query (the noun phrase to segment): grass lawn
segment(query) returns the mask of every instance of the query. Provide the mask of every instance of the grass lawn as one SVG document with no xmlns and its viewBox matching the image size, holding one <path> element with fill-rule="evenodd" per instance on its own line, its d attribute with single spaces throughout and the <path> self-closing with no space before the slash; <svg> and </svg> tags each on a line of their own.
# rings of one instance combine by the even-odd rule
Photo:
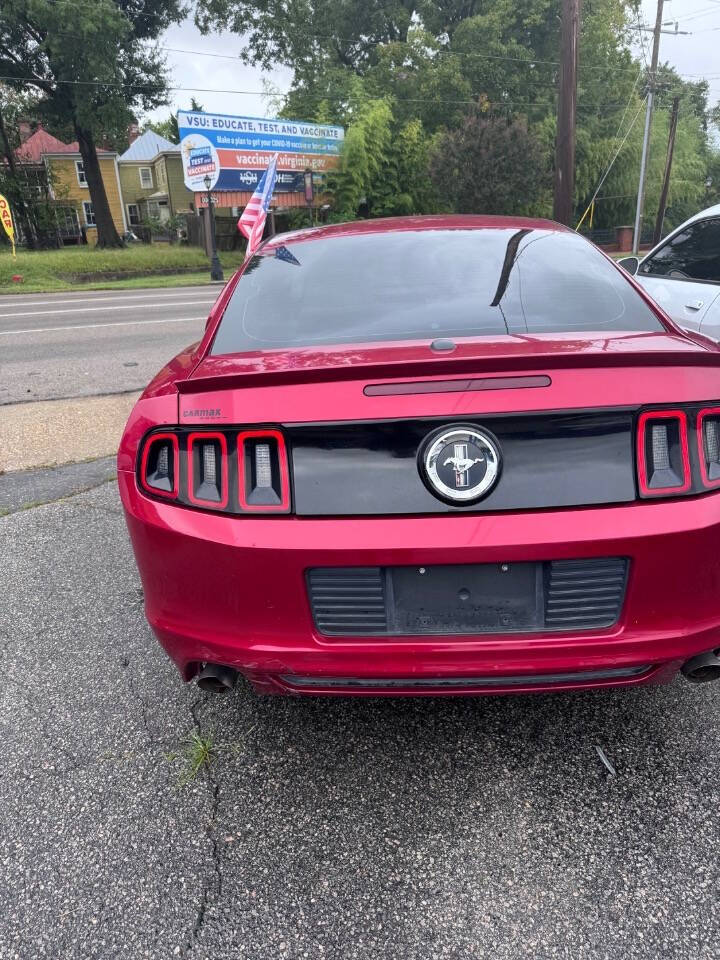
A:
<svg viewBox="0 0 720 960">
<path fill-rule="evenodd" d="M 6 247 L 0 253 L 0 293 L 46 292 L 89 289 L 187 285 L 209 281 L 210 268 L 207 256 L 201 248 L 164 244 L 141 244 L 118 250 L 97 250 L 91 247 L 71 247 L 50 251 L 19 251 L 15 260 Z M 221 262 L 227 278 L 242 262 L 243 252 L 220 253 Z M 22 276 L 22 282 L 12 282 L 13 275 Z"/>
</svg>

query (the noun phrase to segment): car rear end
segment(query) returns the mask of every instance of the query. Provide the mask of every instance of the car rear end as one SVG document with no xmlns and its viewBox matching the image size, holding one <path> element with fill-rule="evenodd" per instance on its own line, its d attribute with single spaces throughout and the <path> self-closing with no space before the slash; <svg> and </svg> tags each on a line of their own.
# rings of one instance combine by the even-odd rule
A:
<svg viewBox="0 0 720 960">
<path fill-rule="evenodd" d="M 279 238 L 254 259 L 217 306 L 203 344 L 164 373 L 139 401 L 119 453 L 121 493 L 145 592 L 147 619 L 186 679 L 212 667 L 243 673 L 263 692 L 379 695 L 489 693 L 643 684 L 669 679 L 687 660 L 720 647 L 720 563 L 715 546 L 720 524 L 720 359 L 716 348 L 675 332 L 618 271 L 583 241 L 541 222 L 405 222 Z M 498 453 L 494 473 L 476 498 L 461 499 L 463 489 L 489 476 L 478 437 Z M 438 437 L 446 485 L 428 469 Z"/>
</svg>

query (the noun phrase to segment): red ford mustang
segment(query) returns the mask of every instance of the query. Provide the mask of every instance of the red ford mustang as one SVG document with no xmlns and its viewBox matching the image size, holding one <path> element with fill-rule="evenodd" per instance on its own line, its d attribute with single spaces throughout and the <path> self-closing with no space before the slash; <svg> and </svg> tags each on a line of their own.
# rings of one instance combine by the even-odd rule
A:
<svg viewBox="0 0 720 960">
<path fill-rule="evenodd" d="M 262 692 L 348 694 L 492 693 L 642 684 L 670 679 L 680 667 L 693 680 L 712 679 L 720 669 L 720 492 L 720 348 L 678 329 L 626 274 L 583 238 L 548 221 L 482 217 L 420 217 L 329 226 L 274 237 L 232 278 L 214 306 L 202 341 L 177 356 L 149 385 L 130 416 L 118 453 L 120 491 L 143 584 L 148 622 L 184 677 L 208 689 L 230 689 L 241 672 Z"/>
</svg>

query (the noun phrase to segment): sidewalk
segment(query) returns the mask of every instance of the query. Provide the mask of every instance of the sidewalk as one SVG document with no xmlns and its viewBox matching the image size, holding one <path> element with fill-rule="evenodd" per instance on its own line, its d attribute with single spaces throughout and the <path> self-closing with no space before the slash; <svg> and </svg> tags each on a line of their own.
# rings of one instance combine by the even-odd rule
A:
<svg viewBox="0 0 720 960">
<path fill-rule="evenodd" d="M 78 461 L 115 454 L 125 423 L 139 393 L 132 392 L 113 395 L 96 396 L 3 405 L 0 409 L 0 473 Z"/>
</svg>

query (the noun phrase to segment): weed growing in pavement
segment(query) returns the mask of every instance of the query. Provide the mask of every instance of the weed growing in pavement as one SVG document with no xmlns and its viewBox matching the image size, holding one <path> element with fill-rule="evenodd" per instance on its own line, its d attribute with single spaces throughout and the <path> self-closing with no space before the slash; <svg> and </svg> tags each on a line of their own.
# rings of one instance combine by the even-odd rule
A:
<svg viewBox="0 0 720 960">
<path fill-rule="evenodd" d="M 197 731 L 193 731 L 185 738 L 183 748 L 180 753 L 168 755 L 167 760 L 183 759 L 184 767 L 179 780 L 181 786 L 185 786 L 196 778 L 200 771 L 209 768 L 216 754 L 216 750 L 211 733 L 204 736 Z"/>
<path fill-rule="evenodd" d="M 165 755 L 168 762 L 183 761 L 183 768 L 179 778 L 179 786 L 186 786 L 194 780 L 202 770 L 208 770 L 221 753 L 227 753 L 235 757 L 241 753 L 243 748 L 242 741 L 231 743 L 215 743 L 212 734 L 203 735 L 195 729 L 184 738 L 182 748 L 177 752 L 172 752 Z M 253 726 L 248 732 L 252 732 Z"/>
</svg>

